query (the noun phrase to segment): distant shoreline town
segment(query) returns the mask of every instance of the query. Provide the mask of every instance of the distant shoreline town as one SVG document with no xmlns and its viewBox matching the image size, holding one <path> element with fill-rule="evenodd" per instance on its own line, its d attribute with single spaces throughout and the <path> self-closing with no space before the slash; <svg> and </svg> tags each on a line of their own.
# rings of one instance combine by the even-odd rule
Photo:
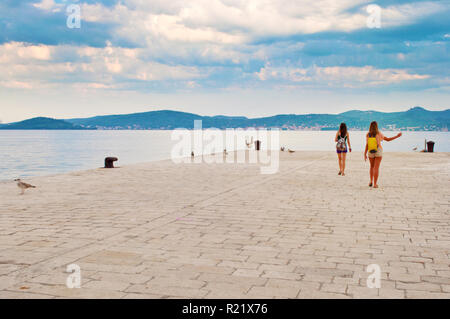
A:
<svg viewBox="0 0 450 319">
<path fill-rule="evenodd" d="M 203 116 L 191 113 L 167 110 L 118 115 L 110 115 L 73 119 L 55 119 L 44 117 L 38 117 L 14 123 L 0 124 L 0 129 L 7 130 L 127 130 L 171 130 L 179 128 L 194 129 L 194 121 L 202 120 L 202 128 L 215 128 L 219 129 L 236 128 L 249 128 L 264 129 L 277 128 L 283 130 L 308 131 L 319 131 L 336 130 L 341 122 L 345 122 L 350 130 L 367 130 L 371 121 L 377 120 L 383 130 L 420 131 L 442 131 L 447 132 L 450 125 L 450 109 L 442 111 L 430 111 L 420 107 L 415 107 L 406 111 L 389 113 L 373 111 L 350 111 L 338 114 L 307 114 L 301 115 L 287 114 L 258 118 L 251 118 L 235 116 Z"/>
</svg>

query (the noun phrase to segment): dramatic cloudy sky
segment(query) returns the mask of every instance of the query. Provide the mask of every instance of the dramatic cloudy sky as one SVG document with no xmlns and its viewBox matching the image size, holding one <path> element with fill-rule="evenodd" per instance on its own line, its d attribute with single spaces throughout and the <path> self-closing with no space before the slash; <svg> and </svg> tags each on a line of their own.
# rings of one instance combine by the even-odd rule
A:
<svg viewBox="0 0 450 319">
<path fill-rule="evenodd" d="M 173 109 L 209 115 L 216 114 L 258 116 L 282 113 L 336 113 L 352 109 L 392 111 L 404 110 L 416 105 L 436 110 L 450 108 L 450 1 L 378 0 L 181 0 L 0 0 L 0 121 L 8 122 L 40 115 L 62 118 L 163 109 Z M 81 9 L 81 28 L 67 28 L 67 6 L 77 4 Z M 369 28 L 367 6 L 376 3 L 381 9 L 381 28 Z"/>
</svg>

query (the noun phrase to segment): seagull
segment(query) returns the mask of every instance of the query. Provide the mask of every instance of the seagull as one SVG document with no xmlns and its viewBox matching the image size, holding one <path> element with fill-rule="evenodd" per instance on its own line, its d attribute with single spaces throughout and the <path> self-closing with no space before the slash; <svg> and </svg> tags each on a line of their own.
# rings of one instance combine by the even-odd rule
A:
<svg viewBox="0 0 450 319">
<path fill-rule="evenodd" d="M 228 154 L 226 150 L 227 149 L 225 149 L 224 148 L 223 155 L 227 155 Z"/>
<path fill-rule="evenodd" d="M 415 147 L 414 146 L 413 151 L 416 151 L 417 149 L 417 147 Z"/>
<path fill-rule="evenodd" d="M 289 153 L 294 153 L 296 151 L 289 149 L 288 150 Z"/>
<path fill-rule="evenodd" d="M 34 186 L 23 182 L 19 179 L 14 179 L 16 180 L 13 180 L 17 182 L 17 186 L 21 189 L 21 195 L 23 195 L 25 190 L 29 188 L 37 188 Z"/>
<path fill-rule="evenodd" d="M 191 155 L 191 157 L 194 157 L 194 152 L 192 150 Z"/>
<path fill-rule="evenodd" d="M 285 151 L 285 147 L 281 147 L 280 149 L 283 153 Z"/>
</svg>

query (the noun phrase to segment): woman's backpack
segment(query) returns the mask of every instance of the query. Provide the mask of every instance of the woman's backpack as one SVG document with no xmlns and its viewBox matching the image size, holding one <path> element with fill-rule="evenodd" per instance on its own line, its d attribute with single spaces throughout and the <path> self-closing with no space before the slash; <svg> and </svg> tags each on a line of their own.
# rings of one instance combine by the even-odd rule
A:
<svg viewBox="0 0 450 319">
<path fill-rule="evenodd" d="M 368 137 L 367 143 L 368 145 L 368 151 L 371 153 L 376 153 L 378 150 L 378 145 L 377 138 L 375 137 Z"/>
<path fill-rule="evenodd" d="M 345 138 L 341 137 L 339 137 L 336 145 L 336 149 L 339 151 L 345 151 L 346 149 L 346 142 Z"/>
</svg>

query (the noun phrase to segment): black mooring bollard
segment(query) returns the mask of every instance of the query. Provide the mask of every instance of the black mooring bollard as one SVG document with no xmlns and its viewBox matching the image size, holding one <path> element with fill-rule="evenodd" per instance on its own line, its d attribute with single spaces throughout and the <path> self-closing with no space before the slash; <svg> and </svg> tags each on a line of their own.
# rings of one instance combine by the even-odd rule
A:
<svg viewBox="0 0 450 319">
<path fill-rule="evenodd" d="M 114 161 L 116 161 L 119 159 L 115 157 L 106 157 L 105 160 L 105 168 L 114 168 Z"/>
<path fill-rule="evenodd" d="M 258 151 L 260 150 L 261 146 L 261 142 L 260 140 L 256 140 L 255 143 L 255 150 Z"/>
</svg>

